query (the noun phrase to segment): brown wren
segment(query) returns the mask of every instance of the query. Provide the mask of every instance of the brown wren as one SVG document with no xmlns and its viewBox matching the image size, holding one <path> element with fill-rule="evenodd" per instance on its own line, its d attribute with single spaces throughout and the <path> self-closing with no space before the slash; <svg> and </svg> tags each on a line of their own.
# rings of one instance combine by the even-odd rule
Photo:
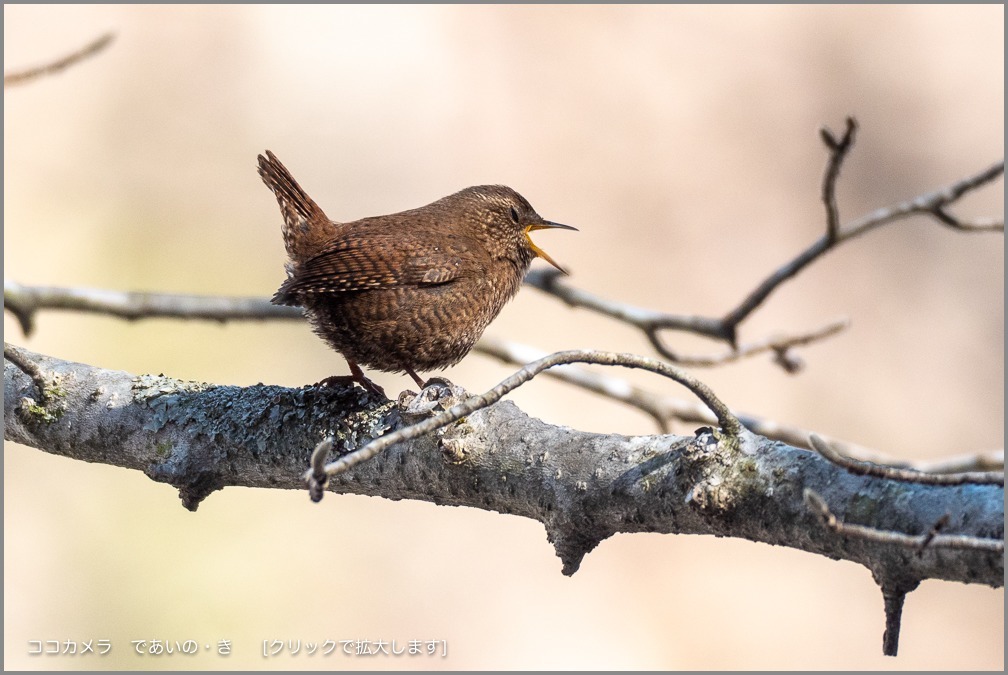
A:
<svg viewBox="0 0 1008 675">
<path fill-rule="evenodd" d="M 408 373 L 421 388 L 425 384 L 416 372 L 440 369 L 456 364 L 471 350 L 485 329 L 518 290 L 534 258 L 541 257 L 562 272 L 566 271 L 529 239 L 532 231 L 552 228 L 577 229 L 542 219 L 523 196 L 506 186 L 473 186 L 416 209 L 344 223 L 332 221 L 298 184 L 281 162 L 269 151 L 258 157 L 258 173 L 277 198 L 283 217 L 282 233 L 289 258 L 286 279 L 271 300 L 275 304 L 303 307 L 315 333 L 346 358 L 354 381 L 377 394 L 383 392 L 363 374 L 360 365 L 383 371 Z"/>
</svg>

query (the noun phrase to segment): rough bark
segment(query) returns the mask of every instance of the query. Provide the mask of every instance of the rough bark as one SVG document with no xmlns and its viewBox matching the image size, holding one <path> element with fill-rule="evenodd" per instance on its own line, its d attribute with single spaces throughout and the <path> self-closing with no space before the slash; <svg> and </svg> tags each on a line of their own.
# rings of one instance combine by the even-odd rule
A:
<svg viewBox="0 0 1008 675">
<path fill-rule="evenodd" d="M 844 536 L 826 528 L 802 498 L 805 488 L 817 492 L 843 522 L 923 536 L 947 513 L 950 518 L 942 533 L 1003 540 L 1003 487 L 992 485 L 930 486 L 852 475 L 816 454 L 745 432 L 738 442 L 728 442 L 717 429 L 701 428 L 694 437 L 597 434 L 551 425 L 530 417 L 509 402 L 500 402 L 432 435 L 398 445 L 330 481 L 330 491 L 468 506 L 529 517 L 543 523 L 568 575 L 576 572 L 584 555 L 616 532 L 688 533 L 738 537 L 791 547 L 865 565 L 884 588 L 909 590 L 927 578 L 1002 586 L 1003 553 L 933 545 L 922 549 Z M 177 486 L 185 506 L 193 510 L 209 493 L 227 486 L 304 489 L 302 478 L 315 443 L 333 434 L 337 451 L 350 451 L 382 433 L 418 419 L 404 405 L 376 399 L 361 389 L 336 387 L 219 386 L 103 369 L 18 350 L 37 365 L 48 388 L 48 402 L 42 405 L 35 380 L 11 361 L 5 360 L 5 439 L 69 457 L 141 470 L 154 480 Z"/>
</svg>

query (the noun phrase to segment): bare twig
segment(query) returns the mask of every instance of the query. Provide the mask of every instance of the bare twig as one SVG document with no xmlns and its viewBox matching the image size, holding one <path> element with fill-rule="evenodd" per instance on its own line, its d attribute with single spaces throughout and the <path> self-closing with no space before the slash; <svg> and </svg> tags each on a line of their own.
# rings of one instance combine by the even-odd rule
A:
<svg viewBox="0 0 1008 675">
<path fill-rule="evenodd" d="M 901 481 L 938 485 L 987 484 L 1004 486 L 1004 474 L 996 472 L 974 472 L 943 474 L 926 473 L 854 460 L 841 454 L 820 437 L 810 433 L 809 442 L 812 448 L 826 459 L 856 475 L 867 475 Z"/>
<path fill-rule="evenodd" d="M 36 312 L 44 310 L 60 310 L 86 312 L 133 320 L 152 318 L 170 318 L 214 321 L 304 319 L 298 308 L 273 306 L 266 298 L 241 298 L 110 291 L 99 289 L 25 286 L 5 279 L 4 292 L 5 308 L 18 318 L 26 334 L 30 334 Z M 545 372 L 549 376 L 638 408 L 653 418 L 661 431 L 668 431 L 670 421 L 678 420 L 686 423 L 717 424 L 717 418 L 704 405 L 650 392 L 619 378 L 570 366 L 562 366 Z M 849 442 L 819 435 L 847 457 L 893 467 L 933 473 L 1003 470 L 1003 450 L 972 454 L 928 462 L 911 462 L 881 455 L 875 451 Z M 810 449 L 809 430 L 746 414 L 736 413 L 744 425 L 755 433 L 799 447 Z M 476 351 L 514 365 L 521 365 L 545 357 L 543 351 L 484 335 L 476 347 Z M 826 335 L 846 325 L 841 320 L 809 333 Z M 752 343 L 742 349 L 760 350 L 761 343 Z M 774 340 L 768 339 L 761 348 L 774 348 Z M 802 336 L 790 336 L 798 345 Z"/>
<path fill-rule="evenodd" d="M 801 366 L 789 353 L 794 347 L 805 346 L 832 337 L 849 326 L 848 319 L 838 319 L 822 327 L 799 333 L 772 336 L 746 344 L 738 345 L 723 353 L 711 355 L 683 355 L 672 350 L 664 340 L 662 332 L 672 330 L 685 331 L 729 342 L 723 321 L 707 317 L 668 314 L 604 299 L 566 283 L 561 273 L 552 269 L 537 269 L 526 274 L 525 283 L 556 297 L 572 307 L 582 307 L 636 327 L 642 331 L 659 354 L 673 363 L 688 367 L 710 367 L 723 365 L 768 352 L 774 352 L 781 360 L 781 364 L 790 372 L 796 372 Z"/>
<path fill-rule="evenodd" d="M 49 399 L 48 390 L 48 386 L 43 375 L 36 364 L 29 358 L 24 355 L 18 347 L 5 342 L 4 345 L 4 358 L 15 364 L 18 368 L 32 379 L 39 391 L 39 404 L 46 405 Z"/>
<path fill-rule="evenodd" d="M 544 375 L 601 395 L 607 398 L 627 404 L 651 416 L 662 433 L 670 432 L 669 421 L 676 420 L 704 424 L 716 424 L 717 420 L 711 411 L 701 404 L 664 397 L 643 389 L 623 379 L 565 364 L 545 371 Z M 547 356 L 546 352 L 529 346 L 484 335 L 476 344 L 474 351 L 497 359 L 510 365 L 522 366 Z"/>
<path fill-rule="evenodd" d="M 914 200 L 912 207 L 914 213 L 926 213 L 933 216 L 941 222 L 955 229 L 976 232 L 1004 231 L 1004 221 L 995 219 L 981 219 L 973 221 L 963 221 L 947 212 L 946 207 L 955 202 L 968 192 L 984 185 L 1003 175 L 1005 162 L 1001 161 L 993 165 L 983 172 L 953 184 L 944 189 L 933 192 Z"/>
<path fill-rule="evenodd" d="M 559 299 L 571 307 L 584 308 L 638 328 L 645 332 L 653 340 L 651 334 L 660 330 L 679 330 L 718 339 L 723 338 L 720 322 L 714 318 L 691 315 L 668 314 L 603 298 L 584 290 L 570 285 L 563 278 L 563 274 L 556 270 L 546 268 L 531 270 L 524 279 L 524 283 Z"/>
<path fill-rule="evenodd" d="M 736 347 L 720 354 L 705 356 L 674 356 L 673 362 L 686 367 L 708 367 L 724 365 L 766 352 L 773 352 L 777 361 L 790 373 L 799 372 L 803 364 L 793 353 L 793 348 L 812 344 L 836 335 L 849 327 L 850 323 L 848 319 L 843 318 L 831 322 L 819 328 L 800 333 L 772 336 Z M 652 344 L 661 344 L 660 352 L 664 354 L 674 354 L 665 346 L 658 332 L 649 332 Z"/>
<path fill-rule="evenodd" d="M 658 394 L 640 387 L 625 379 L 568 365 L 545 370 L 544 375 L 601 395 L 638 409 L 652 417 L 661 432 L 669 432 L 672 420 L 693 424 L 713 425 L 718 423 L 717 417 L 705 405 Z M 520 366 L 543 358 L 549 354 L 542 350 L 518 343 L 484 335 L 473 350 L 508 364 Z M 733 411 L 743 425 L 755 433 L 799 447 L 807 447 L 809 434 L 808 430 L 781 424 L 767 419 Z M 875 456 L 870 450 L 831 438 L 832 443 L 844 443 L 845 451 Z"/>
<path fill-rule="evenodd" d="M 315 446 L 310 459 L 311 470 L 309 472 L 310 477 L 307 481 L 309 486 L 309 492 L 311 500 L 316 503 L 321 501 L 328 478 L 325 469 L 326 469 L 325 462 L 333 447 L 334 442 L 332 437 L 328 437 Z"/>
<path fill-rule="evenodd" d="M 821 128 L 820 133 L 831 154 L 823 182 L 822 197 L 827 213 L 827 236 L 830 241 L 835 241 L 839 235 L 840 227 L 840 218 L 835 193 L 841 167 L 848 153 L 852 149 L 856 134 L 857 124 L 853 117 L 848 117 L 846 121 L 846 130 L 841 139 L 837 140 L 831 131 L 825 127 Z"/>
<path fill-rule="evenodd" d="M 855 458 L 884 464 L 898 468 L 907 468 L 929 473 L 952 473 L 985 472 L 994 471 L 1004 473 L 1004 453 L 1003 449 L 946 457 L 941 459 L 908 463 L 879 461 L 876 457 L 865 456 L 854 452 L 844 453 Z M 836 443 L 827 439 L 827 442 L 836 445 Z"/>
<path fill-rule="evenodd" d="M 316 494 L 320 500 L 324 482 L 317 479 L 323 474 L 328 478 L 371 458 L 392 445 L 427 434 L 491 405 L 544 370 L 560 365 L 574 363 L 586 363 L 644 369 L 667 377 L 685 386 L 700 398 L 715 414 L 723 431 L 731 438 L 737 438 L 743 429 L 739 421 L 709 387 L 686 372 L 657 360 L 632 354 L 604 352 L 589 350 L 573 350 L 552 354 L 527 365 L 484 394 L 473 396 L 449 409 L 417 423 L 382 436 L 329 464 L 320 472 L 318 467 L 322 460 L 318 455 L 328 455 L 328 449 L 322 444 L 318 445 L 312 459 L 313 468 L 304 475 L 314 501 Z"/>
<path fill-rule="evenodd" d="M 918 550 L 918 555 L 921 555 L 934 538 L 943 528 L 947 526 L 950 520 L 950 514 L 946 513 L 942 517 L 938 519 L 923 539 Z"/>
<path fill-rule="evenodd" d="M 660 431 L 668 433 L 672 421 L 709 425 L 717 424 L 717 419 L 709 409 L 700 404 L 654 393 L 621 378 L 572 366 L 561 366 L 547 371 L 543 374 L 638 409 L 654 419 Z M 1003 450 L 928 461 L 908 461 L 882 455 L 876 451 L 853 443 L 816 434 L 824 441 L 847 457 L 852 459 L 920 472 L 937 473 L 959 473 L 977 471 L 1004 471 Z M 798 447 L 813 450 L 808 438 L 813 434 L 809 430 L 740 412 L 733 411 L 743 425 L 754 433 Z M 533 347 L 484 335 L 476 345 L 475 351 L 512 365 L 521 365 L 545 357 L 546 353 Z"/>
<path fill-rule="evenodd" d="M 897 657 L 901 623 L 902 612 L 907 592 L 906 590 L 894 590 L 883 584 L 882 589 L 884 602 L 885 622 L 885 628 L 883 636 L 883 655 Z"/>
<path fill-rule="evenodd" d="M 965 195 L 993 181 L 1004 173 L 1003 161 L 941 189 L 871 213 L 845 227 L 841 227 L 835 192 L 841 166 L 853 146 L 858 126 L 853 118 L 848 118 L 845 134 L 839 140 L 825 127 L 820 133 L 830 152 L 830 157 L 824 177 L 822 195 L 827 211 L 827 233 L 763 280 L 733 309 L 720 318 L 689 315 L 668 314 L 635 307 L 571 287 L 554 272 L 534 270 L 526 276 L 525 283 L 551 295 L 574 307 L 584 308 L 633 326 L 643 331 L 659 354 L 674 363 L 694 365 L 719 365 L 730 360 L 722 358 L 706 363 L 674 353 L 662 340 L 660 333 L 664 331 L 680 331 L 693 333 L 728 343 L 737 351 L 741 351 L 737 344 L 737 327 L 750 315 L 781 285 L 834 247 L 878 227 L 915 215 L 927 215 L 948 226 L 968 232 L 1004 232 L 1003 220 L 990 219 L 965 222 L 951 215 L 946 209 Z M 787 368 L 791 362 L 785 358 L 779 358 L 777 362 Z M 749 350 L 746 355 L 760 352 Z"/>
<path fill-rule="evenodd" d="M 4 88 L 29 82 L 39 77 L 58 73 L 66 68 L 100 52 L 111 43 L 114 37 L 114 33 L 107 33 L 82 48 L 70 54 L 48 64 L 19 71 L 9 72 L 4 75 Z"/>
<path fill-rule="evenodd" d="M 807 487 L 803 492 L 805 503 L 822 521 L 827 528 L 841 535 L 884 544 L 891 544 L 906 548 L 916 548 L 919 557 L 927 547 L 938 548 L 983 551 L 1003 555 L 1004 540 L 960 535 L 943 535 L 938 532 L 948 524 L 949 515 L 945 514 L 925 533 L 917 536 L 860 525 L 845 523 L 834 515 L 822 497 Z M 893 584 L 883 572 L 881 579 L 877 574 L 876 579 L 880 583 L 884 600 L 886 624 L 883 640 L 883 653 L 888 656 L 897 656 L 902 610 L 906 594 L 918 585 L 918 579 Z"/>
<path fill-rule="evenodd" d="M 897 545 L 902 547 L 920 550 L 926 545 L 930 548 L 939 548 L 984 551 L 999 554 L 1004 553 L 1004 540 L 960 535 L 933 534 L 929 531 L 921 535 L 913 535 L 842 522 L 832 512 L 822 497 L 812 490 L 806 488 L 803 493 L 806 503 L 822 520 L 825 526 L 839 534 L 881 543 Z"/>
<path fill-rule="evenodd" d="M 734 331 L 734 327 L 751 314 L 780 284 L 794 276 L 809 264 L 834 247 L 876 228 L 916 214 L 931 215 L 944 224 L 948 224 L 937 213 L 964 195 L 990 182 L 1003 174 L 1004 165 L 1002 161 L 983 171 L 937 191 L 903 202 L 892 207 L 880 209 L 839 230 L 835 238 L 825 235 L 800 254 L 769 276 L 734 309 L 721 320 Z M 960 228 L 972 231 L 1003 231 L 1003 222 L 990 224 L 986 227 Z"/>
<path fill-rule="evenodd" d="M 273 305 L 266 298 L 245 298 L 114 291 L 83 288 L 35 287 L 23 285 L 4 279 L 4 307 L 17 317 L 25 334 L 30 334 L 33 327 L 35 313 L 40 310 L 63 310 L 108 315 L 129 320 L 160 318 L 210 320 L 223 322 L 237 320 L 298 319 L 304 317 L 298 308 Z"/>
</svg>

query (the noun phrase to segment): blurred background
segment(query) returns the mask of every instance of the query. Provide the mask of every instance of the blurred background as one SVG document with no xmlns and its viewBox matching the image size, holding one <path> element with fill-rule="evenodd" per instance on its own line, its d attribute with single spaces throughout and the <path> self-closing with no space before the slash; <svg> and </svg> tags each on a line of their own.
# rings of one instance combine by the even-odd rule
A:
<svg viewBox="0 0 1008 675">
<path fill-rule="evenodd" d="M 855 114 L 862 128 L 837 190 L 845 221 L 947 184 L 1004 157 L 1004 15 L 1002 6 L 703 7 L 501 6 L 419 7 L 57 7 L 4 5 L 4 70 L 50 62 L 113 30 L 117 39 L 104 53 L 64 72 L 4 92 L 4 277 L 21 283 L 219 295 L 269 296 L 284 278 L 279 210 L 255 171 L 256 153 L 271 148 L 333 219 L 348 220 L 420 206 L 468 185 L 500 182 L 518 189 L 545 217 L 579 227 L 580 233 L 539 233 L 537 243 L 573 272 L 570 282 L 608 298 L 670 312 L 720 314 L 824 230 L 820 188 L 826 154 L 816 130 Z M 79 462 L 4 443 L 4 664 L 6 669 L 875 669 L 1003 669 L 1003 590 L 931 581 L 907 598 L 899 658 L 881 657 L 882 597 L 865 568 L 779 547 L 696 536 L 621 535 L 603 542 L 568 579 L 538 522 L 469 509 L 341 495 L 312 506 L 304 492 L 227 488 L 188 513 L 173 490 L 134 471 Z M 784 286 L 742 328 L 743 340 L 816 327 L 840 316 L 851 317 L 850 331 L 802 351 L 808 368 L 792 377 L 763 358 L 699 374 L 734 408 L 845 439 L 903 458 L 927 459 L 1003 447 L 1004 237 L 963 235 L 917 217 L 848 243 Z M 299 322 L 221 325 L 42 313 L 30 339 L 5 312 L 5 339 L 41 352 L 109 368 L 219 383 L 303 385 L 346 370 L 345 363 Z M 525 288 L 487 333 L 547 350 L 594 348 L 652 353 L 640 334 Z M 579 429 L 630 434 L 655 433 L 647 416 L 539 378 L 511 396 L 530 415 Z M 447 657 L 264 656 L 263 641 L 357 640 L 447 640 Z M 475 354 L 444 374 L 473 391 L 487 390 L 512 370 Z M 29 640 L 112 640 L 106 656 L 28 657 Z M 198 656 L 135 657 L 131 640 L 198 640 Z M 957 206 L 960 215 L 1003 217 L 1002 181 Z M 628 371 L 612 373 L 670 395 L 689 396 L 661 378 Z M 707 354 L 722 346 L 673 336 L 676 348 Z M 407 377 L 370 373 L 391 393 L 413 385 Z M 233 644 L 229 658 L 202 649 L 222 638 Z"/>
</svg>

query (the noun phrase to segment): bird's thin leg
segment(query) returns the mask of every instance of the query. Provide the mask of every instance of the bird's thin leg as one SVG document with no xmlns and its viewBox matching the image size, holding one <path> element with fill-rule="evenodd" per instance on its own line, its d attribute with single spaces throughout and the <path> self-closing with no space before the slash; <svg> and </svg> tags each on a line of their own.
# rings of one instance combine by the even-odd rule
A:
<svg viewBox="0 0 1008 675">
<path fill-rule="evenodd" d="M 367 390 L 384 398 L 387 398 L 383 389 L 366 376 L 357 363 L 347 358 L 348 364 L 354 381 L 358 383 Z"/>
<path fill-rule="evenodd" d="M 422 389 L 425 387 L 425 381 L 419 377 L 415 371 L 410 368 L 406 367 L 405 370 L 408 375 L 414 380 L 418 387 Z"/>
</svg>

